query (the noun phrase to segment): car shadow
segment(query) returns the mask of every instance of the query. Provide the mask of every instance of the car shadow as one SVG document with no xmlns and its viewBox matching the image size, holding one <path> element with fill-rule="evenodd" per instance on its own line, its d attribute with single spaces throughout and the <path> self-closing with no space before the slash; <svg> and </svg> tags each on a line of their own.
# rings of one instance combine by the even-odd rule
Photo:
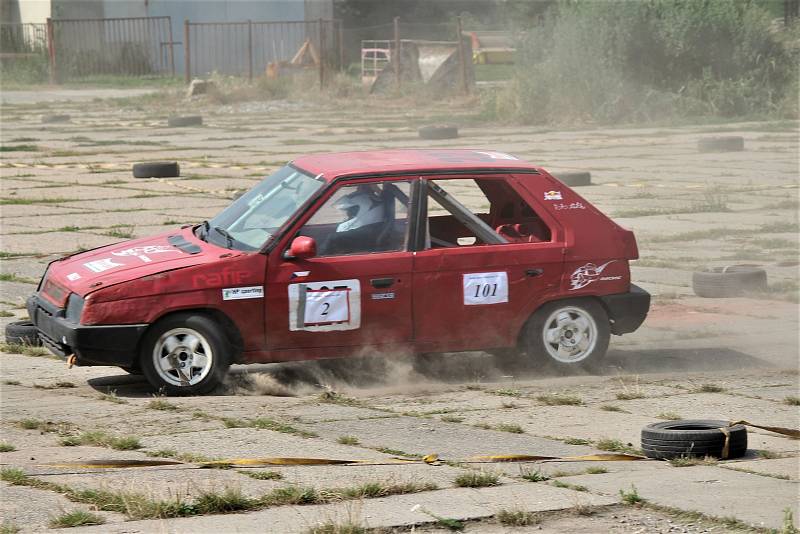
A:
<svg viewBox="0 0 800 534">
<path fill-rule="evenodd" d="M 645 349 L 628 350 L 616 349 L 610 350 L 604 361 L 604 374 L 613 374 L 609 371 L 642 374 L 672 372 L 704 372 L 761 367 L 774 367 L 766 361 L 736 350 L 721 347 L 697 349 Z"/>
</svg>

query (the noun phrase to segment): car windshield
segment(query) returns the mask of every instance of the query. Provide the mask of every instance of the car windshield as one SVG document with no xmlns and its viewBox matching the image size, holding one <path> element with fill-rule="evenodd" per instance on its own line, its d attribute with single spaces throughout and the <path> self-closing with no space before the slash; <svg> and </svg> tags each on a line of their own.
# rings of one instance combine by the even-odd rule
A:
<svg viewBox="0 0 800 534">
<path fill-rule="evenodd" d="M 312 176 L 287 165 L 266 178 L 254 188 L 236 200 L 210 221 L 198 227 L 196 231 L 200 238 L 218 245 L 234 249 L 250 251 L 260 249 L 297 210 L 308 201 L 310 197 L 325 184 L 321 178 Z"/>
</svg>

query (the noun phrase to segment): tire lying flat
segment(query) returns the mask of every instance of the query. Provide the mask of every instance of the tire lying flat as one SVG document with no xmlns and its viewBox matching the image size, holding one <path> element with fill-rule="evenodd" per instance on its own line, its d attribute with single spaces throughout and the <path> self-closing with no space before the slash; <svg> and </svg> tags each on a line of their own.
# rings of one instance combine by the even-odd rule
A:
<svg viewBox="0 0 800 534">
<path fill-rule="evenodd" d="M 155 178 L 180 177 L 180 169 L 177 162 L 150 162 L 148 163 L 137 163 L 133 165 L 132 173 L 135 178 Z"/>
<path fill-rule="evenodd" d="M 682 457 L 711 456 L 719 458 L 735 458 L 744 455 L 747 449 L 747 431 L 743 425 L 729 426 L 729 421 L 715 420 L 678 420 L 653 423 L 643 428 L 641 432 L 641 439 L 642 449 L 646 457 L 658 459 L 668 459 Z M 727 456 L 723 452 L 727 441 L 728 447 Z M 724 433 L 720 428 L 726 428 L 728 432 L 728 438 Z"/>
<path fill-rule="evenodd" d="M 698 139 L 698 150 L 701 152 L 715 152 L 738 151 L 744 150 L 744 139 L 740 136 L 726 136 L 722 137 L 710 137 Z"/>
<path fill-rule="evenodd" d="M 9 323 L 5 328 L 5 341 L 9 344 L 13 344 L 37 346 L 41 346 L 41 340 L 39 339 L 37 329 L 30 320 L 22 320 Z"/>
<path fill-rule="evenodd" d="M 743 296 L 750 292 L 759 292 L 767 289 L 767 276 L 765 270 L 756 266 L 744 265 L 734 265 L 730 266 L 713 268 L 706 271 L 693 272 L 692 285 L 694 293 L 698 296 L 708 298 L 723 298 Z"/>
<path fill-rule="evenodd" d="M 41 121 L 43 124 L 56 123 L 62 123 L 71 121 L 71 116 L 67 114 L 52 114 L 50 115 L 46 115 L 42 116 Z"/>
<path fill-rule="evenodd" d="M 167 125 L 170 127 L 180 127 L 199 126 L 203 125 L 203 120 L 202 116 L 196 115 L 198 116 L 193 115 L 189 116 L 172 116 L 167 119 Z"/>
<path fill-rule="evenodd" d="M 459 137 L 458 128 L 452 125 L 428 125 L 430 126 L 425 126 L 418 129 L 419 138 L 431 140 L 451 139 Z"/>
</svg>

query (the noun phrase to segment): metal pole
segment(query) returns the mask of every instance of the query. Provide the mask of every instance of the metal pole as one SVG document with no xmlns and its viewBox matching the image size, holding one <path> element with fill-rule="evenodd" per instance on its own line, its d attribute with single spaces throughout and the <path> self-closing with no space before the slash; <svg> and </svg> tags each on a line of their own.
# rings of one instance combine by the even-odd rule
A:
<svg viewBox="0 0 800 534">
<path fill-rule="evenodd" d="M 51 18 L 47 18 L 46 25 L 49 68 L 49 84 L 55 84 L 57 80 L 56 65 L 53 22 Z"/>
<path fill-rule="evenodd" d="M 323 44 L 324 36 L 323 25 L 323 21 L 320 17 L 318 20 L 318 27 L 319 49 L 318 53 L 319 57 L 319 75 L 320 91 L 324 88 L 324 42 Z"/>
<path fill-rule="evenodd" d="M 252 26 L 252 21 L 248 19 L 248 68 L 249 66 L 248 78 L 251 83 L 253 79 L 253 49 Z"/>
<path fill-rule="evenodd" d="M 190 46 L 190 23 L 188 19 L 185 19 L 184 24 L 184 40 L 185 62 L 185 83 L 188 84 L 191 82 L 191 65 L 190 61 L 191 57 Z"/>
<path fill-rule="evenodd" d="M 391 59 L 394 64 L 394 70 L 396 87 L 399 91 L 401 85 L 400 74 L 401 71 L 400 66 L 401 57 L 400 44 L 399 17 L 394 17 L 394 57 Z"/>
<path fill-rule="evenodd" d="M 465 94 L 469 94 L 470 91 L 467 79 L 466 59 L 466 55 L 463 44 L 463 40 L 462 21 L 461 16 L 457 16 L 457 29 L 458 51 L 460 70 L 460 76 L 462 85 L 462 89 Z"/>
<path fill-rule="evenodd" d="M 344 56 L 344 46 L 343 39 L 344 41 L 343 26 L 343 21 L 339 19 L 338 24 L 338 39 L 339 61 L 339 71 L 345 71 Z"/>
<path fill-rule="evenodd" d="M 169 41 L 169 57 L 171 69 L 171 75 L 174 79 L 175 75 L 174 47 L 173 33 L 171 23 L 171 18 L 167 16 L 167 21 Z"/>
</svg>

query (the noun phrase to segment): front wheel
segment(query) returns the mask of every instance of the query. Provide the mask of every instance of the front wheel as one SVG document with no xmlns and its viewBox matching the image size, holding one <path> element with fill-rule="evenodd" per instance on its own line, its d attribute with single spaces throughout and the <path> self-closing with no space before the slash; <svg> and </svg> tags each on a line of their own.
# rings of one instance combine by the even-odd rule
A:
<svg viewBox="0 0 800 534">
<path fill-rule="evenodd" d="M 536 311 L 528 322 L 523 338 L 523 351 L 536 363 L 548 368 L 563 371 L 596 369 L 606 353 L 608 347 L 610 335 L 609 319 L 603 307 L 595 301 L 587 299 L 567 299 L 546 304 Z"/>
<path fill-rule="evenodd" d="M 177 314 L 161 320 L 148 331 L 143 342 L 140 355 L 141 368 L 146 378 L 153 386 L 169 395 L 194 395 L 208 393 L 222 383 L 231 362 L 230 344 L 216 322 L 204 315 L 192 314 Z"/>
</svg>

